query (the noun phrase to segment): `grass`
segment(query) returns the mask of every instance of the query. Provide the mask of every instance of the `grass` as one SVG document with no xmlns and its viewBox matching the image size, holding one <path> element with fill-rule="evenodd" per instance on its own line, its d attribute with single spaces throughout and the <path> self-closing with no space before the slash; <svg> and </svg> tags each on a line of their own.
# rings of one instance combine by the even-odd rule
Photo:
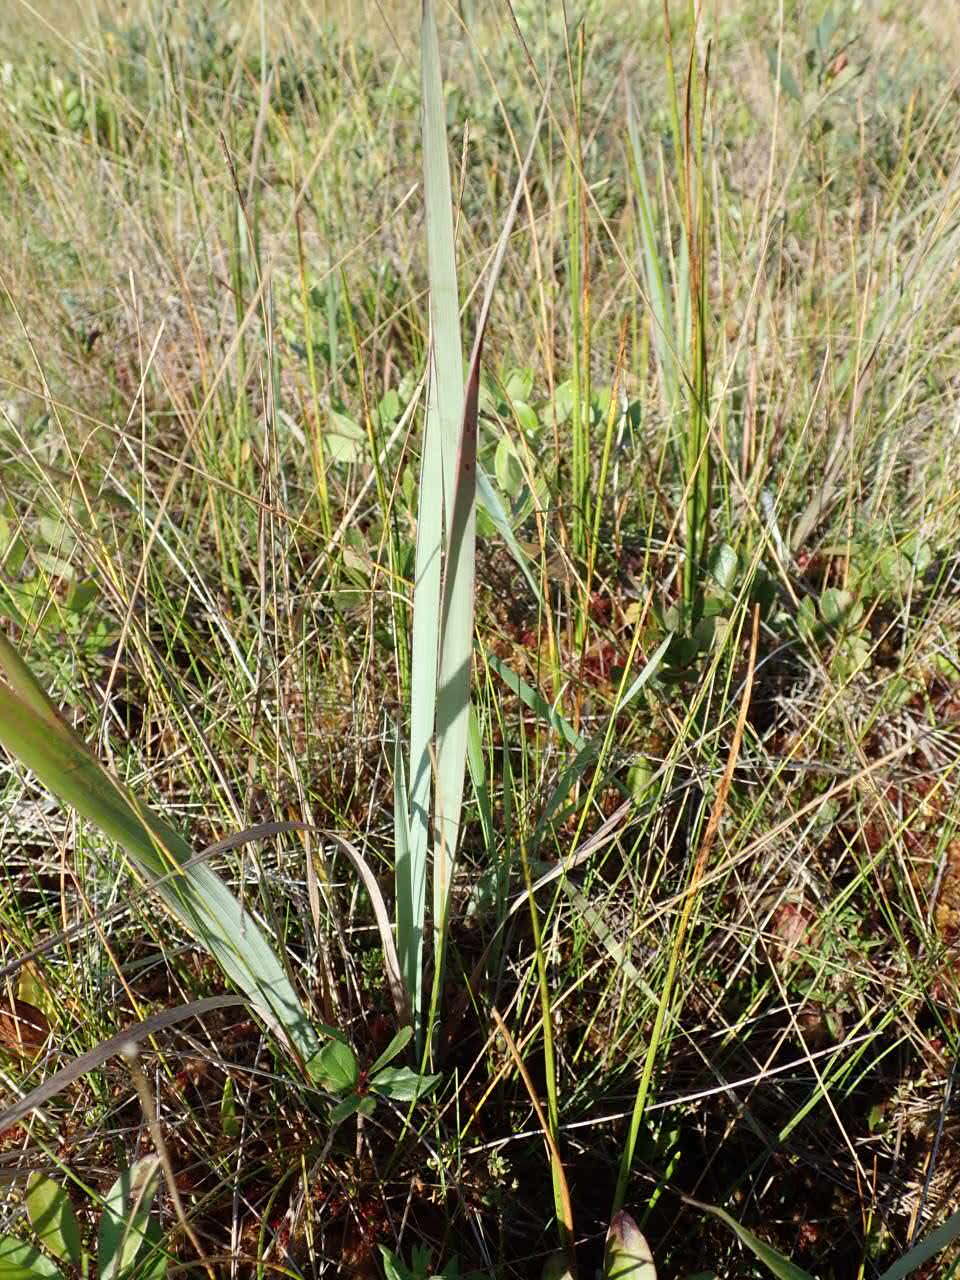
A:
<svg viewBox="0 0 960 1280">
<path fill-rule="evenodd" d="M 643 1228 L 661 1277 L 768 1275 L 749 1243 L 757 1238 L 821 1280 L 876 1278 L 960 1206 L 953 1066 L 958 1047 L 960 602 L 957 388 L 960 28 L 949 6 L 712 5 L 694 32 L 687 5 L 625 10 L 594 0 L 575 13 L 535 3 L 437 8 L 455 261 L 441 318 L 431 308 L 442 172 L 424 215 L 419 16 L 410 8 L 234 0 L 188 6 L 11 4 L 0 17 L 0 609 L 4 634 L 119 786 L 110 794 L 204 859 L 250 915 L 297 1012 L 300 1059 L 184 915 L 170 915 L 112 841 L 53 801 L 37 775 L 5 756 L 0 777 L 0 1113 L 46 1082 L 42 1103 L 0 1136 L 0 1229 L 32 1250 L 30 1171 L 65 1185 L 90 1256 L 128 1170 L 149 1170 L 152 1211 L 136 1217 L 139 1265 L 199 1275 L 402 1275 L 420 1259 L 498 1277 L 538 1276 L 573 1239 L 581 1276 L 601 1267 L 610 1219 L 624 1205 Z M 422 452 L 431 326 L 463 331 L 441 356 L 453 402 L 522 163 L 534 146 L 490 309 L 480 379 L 471 708 L 456 729 L 464 798 L 439 815 L 423 795 L 454 794 L 423 682 L 434 674 L 412 614 L 428 538 L 441 547 L 455 455 Z M 409 1044 L 392 966 L 397 963 L 422 1020 Z M 447 655 L 441 685 L 462 680 L 470 633 Z M 958 1254 L 949 1245 L 915 1275 L 954 1275 Z M 315 1033 L 327 1028 L 322 1072 L 303 1071 Z M 115 1052 L 125 1030 L 140 1046 L 134 1064 Z M 397 925 L 397 962 L 382 941 L 385 916 Z"/>
</svg>

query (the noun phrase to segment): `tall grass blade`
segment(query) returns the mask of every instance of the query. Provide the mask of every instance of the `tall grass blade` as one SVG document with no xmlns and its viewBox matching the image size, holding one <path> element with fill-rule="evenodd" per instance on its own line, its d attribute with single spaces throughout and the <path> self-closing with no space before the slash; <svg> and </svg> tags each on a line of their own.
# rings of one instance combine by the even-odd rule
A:
<svg viewBox="0 0 960 1280">
<path fill-rule="evenodd" d="M 279 959 L 249 911 L 244 908 L 210 868 L 192 862 L 192 851 L 182 836 L 138 800 L 103 767 L 60 716 L 13 646 L 0 634 L 0 673 L 8 683 L 0 685 L 0 742 L 38 777 L 42 784 L 121 846 L 130 861 L 185 927 L 210 952 L 264 1020 L 305 1065 L 319 1049 L 319 1040 Z"/>
<path fill-rule="evenodd" d="M 675 323 L 667 276 L 664 272 L 657 240 L 657 220 L 646 180 L 645 162 L 635 104 L 628 86 L 626 95 L 628 135 L 632 154 L 633 180 L 638 203 L 643 260 L 643 273 L 647 296 L 646 300 L 651 313 L 653 343 L 657 361 L 665 407 L 671 415 L 677 410 L 680 397 L 680 383 L 677 350 L 686 350 L 686 344 L 677 345 L 679 337 Z"/>
<path fill-rule="evenodd" d="M 409 838 L 407 856 L 398 862 L 395 873 L 398 914 L 398 953 L 412 1003 L 415 1024 L 419 1032 L 422 1015 L 422 962 L 433 763 L 432 746 L 436 717 L 441 618 L 441 587 L 444 495 L 452 486 L 455 463 L 454 442 L 459 434 L 463 402 L 463 360 L 458 303 L 451 188 L 446 143 L 446 127 L 437 32 L 431 0 L 425 0 L 422 13 L 421 50 L 423 154 L 431 328 L 428 388 L 420 473 L 413 607 L 412 664 L 410 698 Z"/>
<path fill-rule="evenodd" d="M 441 928 L 455 852 L 463 784 L 463 762 L 457 770 L 457 745 L 463 737 L 465 759 L 465 729 L 461 729 L 461 704 L 469 684 L 469 641 L 465 668 L 462 650 L 463 609 L 472 633 L 474 513 L 475 459 L 475 435 L 471 458 L 460 459 L 464 410 L 463 352 L 458 303 L 452 195 L 446 137 L 446 116 L 435 15 L 431 0 L 424 0 L 421 36 L 424 186 L 427 222 L 431 328 L 432 374 L 428 416 L 432 408 L 436 426 L 423 447 L 435 454 L 439 442 L 446 554 L 444 559 L 442 598 L 436 618 L 431 617 L 431 642 L 435 629 L 438 670 L 434 664 L 437 753 L 436 845 L 433 862 L 434 930 Z M 426 503 L 437 507 L 440 490 L 421 482 L 420 515 Z M 413 774 L 416 803 L 424 760 L 415 756 L 417 773 Z M 471 467 L 471 486 L 461 486 L 462 464 Z M 448 625 L 456 634 L 456 639 L 443 633 Z"/>
<path fill-rule="evenodd" d="M 422 956 L 425 895 L 426 845 L 419 875 L 415 875 L 411 862 L 410 794 L 408 789 L 400 737 L 398 733 L 395 750 L 394 775 L 395 910 L 398 962 L 401 974 L 411 1005 L 411 1011 L 415 1019 L 419 1016 L 422 1000 Z"/>
<path fill-rule="evenodd" d="M 459 834 L 468 738 L 474 612 L 478 410 L 482 351 L 492 301 L 548 101 L 545 95 L 500 234 L 496 253 L 489 271 L 468 373 L 451 509 L 448 520 L 448 541 L 444 569 L 439 689 L 437 706 L 438 766 L 437 832 L 440 846 L 435 853 L 434 892 L 436 920 L 442 923 Z"/>
<path fill-rule="evenodd" d="M 465 389 L 457 288 L 452 198 L 446 137 L 446 118 L 435 15 L 431 0 L 423 0 L 421 35 L 424 185 L 427 222 L 431 328 L 430 381 L 421 467 L 413 626 L 413 667 L 411 682 L 410 815 L 408 847 L 397 876 L 398 904 L 402 898 L 403 929 L 397 929 L 400 963 L 413 999 L 415 1025 L 422 1029 L 422 952 L 432 767 L 431 738 L 436 731 L 436 798 L 433 831 L 433 901 L 437 972 L 442 972 L 442 933 L 460 827 L 467 756 L 474 607 L 477 476 L 477 430 L 480 359 L 490 305 L 534 149 L 531 143 L 501 235 L 488 278 Z"/>
</svg>

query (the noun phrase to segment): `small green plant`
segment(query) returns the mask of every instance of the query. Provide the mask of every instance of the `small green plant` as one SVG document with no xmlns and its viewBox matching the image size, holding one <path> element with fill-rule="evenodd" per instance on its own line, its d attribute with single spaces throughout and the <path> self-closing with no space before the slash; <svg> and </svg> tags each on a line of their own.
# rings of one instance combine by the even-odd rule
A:
<svg viewBox="0 0 960 1280">
<path fill-rule="evenodd" d="M 107 647 L 112 639 L 111 630 L 106 620 L 97 609 L 99 589 L 95 581 L 78 574 L 71 560 L 78 540 L 66 519 L 49 515 L 41 516 L 35 523 L 29 544 L 18 527 L 12 503 L 0 503 L 0 564 L 4 573 L 0 577 L 0 615 L 22 626 L 26 623 L 66 633 L 77 640 L 88 654 L 95 655 Z M 71 519 L 77 516 L 76 510 L 70 510 Z"/>
<path fill-rule="evenodd" d="M 784 93 L 795 102 L 802 105 L 811 116 L 821 102 L 826 89 L 836 90 L 838 80 L 844 83 L 856 75 L 846 56 L 849 42 L 838 41 L 841 19 L 833 8 L 829 7 L 811 31 L 800 63 L 793 66 L 784 60 L 781 51 L 774 47 L 766 50 L 771 76 L 777 78 Z M 827 121 L 819 126 L 824 130 L 829 130 L 831 124 Z"/>
<path fill-rule="evenodd" d="M 462 1273 L 459 1268 L 459 1262 L 455 1257 L 450 1259 L 440 1271 L 434 1269 L 432 1251 L 425 1246 L 417 1244 L 412 1248 L 410 1265 L 405 1264 L 394 1251 L 383 1245 L 379 1246 L 383 1259 L 384 1273 L 387 1280 L 485 1280 L 481 1273 L 474 1271 Z"/>
<path fill-rule="evenodd" d="M 604 1253 L 603 1280 L 657 1280 L 656 1270 L 649 1245 L 632 1216 L 624 1210 L 619 1210 L 612 1219 L 606 1236 Z M 576 1272 L 571 1254 L 565 1251 L 558 1251 L 547 1258 L 542 1271 L 542 1280 L 575 1280 Z"/>
<path fill-rule="evenodd" d="M 151 1211 L 160 1181 L 160 1161 L 155 1155 L 140 1159 L 121 1173 L 103 1199 L 95 1252 L 86 1245 L 76 1213 L 64 1186 L 42 1173 L 30 1176 L 24 1200 L 35 1243 L 24 1241 L 10 1235 L 0 1236 L 0 1280 L 63 1280 L 78 1273 L 89 1277 L 92 1265 L 99 1280 L 161 1280 L 166 1275 L 168 1258 L 161 1245 L 160 1220 Z"/>
<path fill-rule="evenodd" d="M 409 1025 L 397 1032 L 387 1047 L 369 1068 L 362 1069 L 353 1051 L 343 1038 L 333 1037 L 324 1047 L 317 1058 L 317 1082 L 340 1099 L 331 1113 L 332 1123 L 338 1124 L 355 1114 L 368 1117 L 375 1109 L 378 1098 L 410 1103 L 429 1095 L 440 1081 L 440 1074 L 421 1074 L 408 1067 L 393 1067 L 389 1066 L 409 1042 L 413 1033 Z"/>
</svg>

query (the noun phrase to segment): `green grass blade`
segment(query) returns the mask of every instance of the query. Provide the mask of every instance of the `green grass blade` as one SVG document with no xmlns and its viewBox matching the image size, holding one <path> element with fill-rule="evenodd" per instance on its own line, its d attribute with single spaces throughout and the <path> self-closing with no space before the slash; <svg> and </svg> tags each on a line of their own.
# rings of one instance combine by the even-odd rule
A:
<svg viewBox="0 0 960 1280">
<path fill-rule="evenodd" d="M 437 791 L 436 824 L 438 845 L 434 857 L 434 906 L 436 923 L 444 919 L 459 834 L 467 749 L 474 614 L 477 418 L 479 382 L 479 348 L 470 375 L 464 418 L 464 426 L 444 571 L 439 684 L 437 699 Z"/>
<path fill-rule="evenodd" d="M 880 1280 L 902 1280 L 953 1242 L 960 1234 L 960 1210 L 954 1213 L 938 1228 L 929 1233 L 925 1238 L 912 1248 L 896 1263 L 881 1275 Z"/>
<path fill-rule="evenodd" d="M 416 873 L 412 863 L 412 838 L 410 816 L 410 800 L 399 734 L 395 750 L 394 773 L 395 909 L 398 964 L 410 1001 L 412 1014 L 417 1022 L 422 1002 L 422 957 L 426 875 L 426 824 L 423 828 L 422 858 Z"/>
<path fill-rule="evenodd" d="M 421 33 L 422 113 L 424 190 L 427 236 L 432 355 L 435 392 L 434 410 L 437 423 L 442 463 L 445 519 L 448 538 L 453 525 L 452 511 L 464 401 L 463 348 L 461 332 L 456 265 L 452 191 L 447 148 L 446 117 L 437 29 L 432 0 L 424 0 Z M 436 505 L 438 490 L 426 495 Z"/>
<path fill-rule="evenodd" d="M 777 1250 L 763 1241 L 739 1223 L 735 1218 L 720 1207 L 706 1204 L 686 1198 L 688 1203 L 712 1215 L 725 1224 L 769 1271 L 780 1280 L 816 1280 L 811 1274 L 792 1263 Z"/>
<path fill-rule="evenodd" d="M 463 780 L 466 770 L 468 725 L 470 721 L 470 672 L 474 641 L 474 600 L 476 536 L 476 447 L 480 394 L 480 367 L 490 309 L 516 216 L 547 104 L 545 95 L 500 234 L 481 306 L 468 373 L 462 425 L 457 451 L 457 470 L 443 579 L 443 610 L 440 628 L 440 685 L 436 702 L 436 780 L 439 846 L 434 867 L 434 907 L 438 920 L 443 919 L 460 829 Z"/>
<path fill-rule="evenodd" d="M 419 1029 L 422 1012 L 422 963 L 433 764 L 432 743 L 436 710 L 440 621 L 442 509 L 436 497 L 443 487 L 436 411 L 435 376 L 430 379 L 421 466 L 413 603 L 411 685 L 410 690 L 410 742 L 408 848 L 406 858 L 396 863 L 398 952 L 413 1006 L 415 1024 Z"/>
<path fill-rule="evenodd" d="M 557 709 L 551 705 L 543 696 L 496 655 L 492 652 L 487 654 L 487 661 L 490 667 L 522 702 L 577 750 L 581 750 L 586 747 L 587 741 Z"/>
<path fill-rule="evenodd" d="M 424 0 L 422 34 L 424 172 L 429 244 L 429 269 L 437 415 L 441 445 L 446 542 L 439 635 L 439 684 L 436 697 L 437 785 L 434 861 L 434 926 L 442 930 L 460 827 L 467 754 L 474 613 L 479 378 L 484 338 L 492 300 L 546 106 L 545 98 L 503 227 L 488 277 L 464 393 L 462 377 L 462 352 L 456 290 L 455 250 L 443 94 L 436 27 L 431 0 Z M 458 422 L 449 417 L 455 403 L 463 409 Z M 435 502 L 435 495 L 421 491 L 421 508 L 425 497 Z"/>
<path fill-rule="evenodd" d="M 152 884 L 169 909 L 208 950 L 273 1031 L 307 1064 L 319 1048 L 317 1036 L 279 959 L 249 911 L 244 908 L 211 869 L 203 865 L 186 866 L 193 854 L 184 839 L 112 777 L 54 709 L 12 645 L 0 634 L 0 670 L 10 683 L 0 686 L 0 742 L 38 776 L 42 784 L 122 847 L 133 866 Z"/>
<path fill-rule="evenodd" d="M 633 180 L 639 208 L 639 226 L 643 255 L 643 271 L 648 303 L 651 312 L 653 343 L 660 375 L 665 407 L 672 412 L 678 408 L 680 388 L 677 356 L 673 345 L 677 337 L 670 295 L 657 241 L 657 221 L 646 180 L 644 157 L 635 104 L 628 89 L 627 94 L 627 123 L 632 155 Z"/>
<path fill-rule="evenodd" d="M 519 569 L 522 573 L 535 599 L 541 602 L 542 598 L 541 588 L 531 567 L 530 559 L 519 544 L 503 504 L 492 482 L 482 466 L 478 466 L 477 477 L 477 498 L 505 543 Z"/>
</svg>

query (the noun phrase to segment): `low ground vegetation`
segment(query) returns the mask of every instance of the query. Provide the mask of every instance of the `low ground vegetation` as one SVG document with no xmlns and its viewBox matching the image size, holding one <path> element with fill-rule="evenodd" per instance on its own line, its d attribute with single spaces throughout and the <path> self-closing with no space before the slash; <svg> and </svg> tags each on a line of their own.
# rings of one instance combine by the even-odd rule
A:
<svg viewBox="0 0 960 1280">
<path fill-rule="evenodd" d="M 960 114 L 957 16 L 942 6 L 827 5 L 647 6 L 464 3 L 437 13 L 444 86 L 432 119 L 413 9 L 238 3 L 105 5 L 82 16 L 14 1 L 0 23 L 0 621 L 5 636 L 0 903 L 0 1084 L 5 1112 L 84 1053 L 96 1058 L 0 1134 L 0 1275 L 174 1275 L 538 1276 L 574 1246 L 581 1276 L 597 1273 L 615 1211 L 633 1214 L 664 1276 L 876 1278 L 960 1206 L 954 1067 L 958 1050 L 960 643 Z M 445 559 L 435 644 L 450 657 L 455 521 L 473 425 L 480 481 L 472 603 L 434 708 L 413 611 L 432 516 Z M 465 453 L 420 448 L 434 420 L 460 431 L 466 361 L 518 179 L 520 196 L 494 291 Z M 705 1205 L 718 1206 L 795 1266 L 782 1271 Z M 917 1275 L 956 1274 L 950 1246 Z M 473 655 L 469 703 L 448 704 Z M 455 247 L 459 294 L 440 290 Z M 169 869 L 220 841 L 188 874 Z M 415 870 L 430 849 L 426 899 Z M 427 380 L 432 327 L 439 376 Z"/>
</svg>

